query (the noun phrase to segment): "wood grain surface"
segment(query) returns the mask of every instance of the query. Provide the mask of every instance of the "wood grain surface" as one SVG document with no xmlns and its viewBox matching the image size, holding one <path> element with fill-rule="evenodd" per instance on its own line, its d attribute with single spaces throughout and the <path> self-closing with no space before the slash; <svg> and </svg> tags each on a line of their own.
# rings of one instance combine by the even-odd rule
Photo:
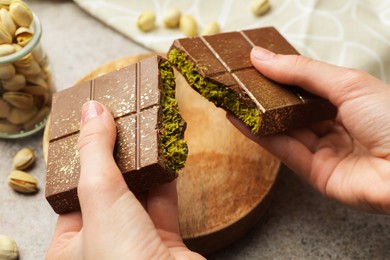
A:
<svg viewBox="0 0 390 260">
<path fill-rule="evenodd" d="M 189 155 L 184 169 L 180 172 L 177 184 L 179 200 L 179 221 L 181 234 L 187 246 L 193 250 L 203 254 L 207 254 L 220 249 L 232 243 L 243 235 L 255 224 L 259 222 L 267 209 L 272 195 L 272 189 L 275 182 L 280 165 L 280 161 L 275 158 L 255 143 L 248 139 L 232 126 L 226 118 L 226 112 L 216 107 L 193 90 L 180 74 L 176 72 L 177 80 L 177 97 L 182 115 L 187 122 L 187 128 L 185 135 L 189 148 Z M 102 66 L 93 71 L 79 81 L 88 80 L 136 62 L 154 54 L 146 54 L 129 57 L 125 57 Z M 46 126 L 44 137 L 44 154 L 47 155 L 48 133 Z"/>
</svg>

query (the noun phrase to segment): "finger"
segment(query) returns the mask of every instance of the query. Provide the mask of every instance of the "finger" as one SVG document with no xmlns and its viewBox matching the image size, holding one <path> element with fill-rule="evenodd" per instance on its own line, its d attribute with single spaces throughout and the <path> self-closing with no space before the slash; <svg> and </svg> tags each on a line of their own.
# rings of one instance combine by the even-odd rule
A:
<svg viewBox="0 0 390 260">
<path fill-rule="evenodd" d="M 73 212 L 71 213 L 59 215 L 57 222 L 56 228 L 52 238 L 52 241 L 47 253 L 47 259 L 76 259 L 76 256 L 80 254 L 80 246 L 79 248 L 80 241 L 74 238 L 80 233 L 80 231 L 82 228 L 82 218 L 80 212 Z"/>
<path fill-rule="evenodd" d="M 116 130 L 113 118 L 109 111 L 102 105 L 95 101 L 89 101 L 82 107 L 82 117 L 80 133 L 78 142 L 81 170 L 78 192 L 83 215 L 94 214 L 108 208 L 123 194 L 129 190 L 113 158 L 113 152 L 116 136 Z"/>
<path fill-rule="evenodd" d="M 55 240 L 59 237 L 66 233 L 70 232 L 71 233 L 80 231 L 82 227 L 82 222 L 81 213 L 79 212 L 71 212 L 73 213 L 63 214 L 58 216 L 58 218 L 55 231 L 53 236 L 53 240 Z"/>
<path fill-rule="evenodd" d="M 328 134 L 332 129 L 332 128 L 335 124 L 335 122 L 331 120 L 325 120 L 327 121 L 322 121 L 313 123 L 308 126 L 308 128 L 320 138 Z"/>
<path fill-rule="evenodd" d="M 297 129 L 293 129 L 286 132 L 285 134 L 295 139 L 300 142 L 305 146 L 313 153 L 315 152 L 318 141 L 318 136 L 312 131 L 308 128 L 299 128 Z"/>
<path fill-rule="evenodd" d="M 248 127 L 241 121 L 231 114 L 229 113 L 227 116 L 228 120 L 236 127 L 245 135 L 262 146 L 267 150 L 273 154 L 286 164 L 289 168 L 301 176 L 303 178 L 308 180 L 311 168 L 311 163 L 313 159 L 313 155 L 309 149 L 303 144 L 298 140 L 293 137 L 288 136 L 284 134 L 278 134 L 266 136 L 262 137 L 254 135 Z"/>
<path fill-rule="evenodd" d="M 156 228 L 159 232 L 161 237 L 164 242 L 168 243 L 168 247 L 178 246 L 182 246 L 182 241 L 179 234 L 178 211 L 178 202 L 176 185 L 176 181 L 172 181 L 172 182 L 164 184 L 150 190 L 148 194 L 147 206 L 147 210 Z"/>
<path fill-rule="evenodd" d="M 278 55 L 260 47 L 254 47 L 251 52 L 251 60 L 254 66 L 264 75 L 280 83 L 299 86 L 313 93 L 328 99 L 338 107 L 346 100 L 350 99 L 355 95 L 362 95 L 361 91 L 373 91 L 368 88 L 361 88 L 361 84 L 366 84 L 367 80 L 379 81 L 365 72 L 352 69 L 348 69 L 318 61 L 298 55 Z"/>
</svg>

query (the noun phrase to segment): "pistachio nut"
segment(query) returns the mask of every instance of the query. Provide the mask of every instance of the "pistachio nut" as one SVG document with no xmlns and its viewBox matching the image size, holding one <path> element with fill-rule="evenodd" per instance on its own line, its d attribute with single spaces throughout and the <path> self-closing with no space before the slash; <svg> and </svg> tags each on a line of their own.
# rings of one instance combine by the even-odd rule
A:
<svg viewBox="0 0 390 260">
<path fill-rule="evenodd" d="M 42 61 L 46 56 L 46 54 L 43 49 L 41 45 L 37 45 L 32 52 L 32 55 L 35 60 L 39 63 L 43 62 Z"/>
<path fill-rule="evenodd" d="M 0 64 L 0 79 L 3 80 L 7 80 L 12 78 L 16 75 L 16 71 L 14 66 L 11 64 Z"/>
<path fill-rule="evenodd" d="M 7 119 L 10 123 L 17 125 L 21 125 L 28 122 L 29 121 L 35 116 L 37 112 L 37 108 L 35 107 L 34 107 L 30 109 L 22 109 L 12 108 Z"/>
<path fill-rule="evenodd" d="M 182 15 L 180 19 L 180 29 L 186 36 L 191 37 L 196 36 L 198 35 L 198 31 L 197 24 L 195 20 L 192 16 L 188 15 Z"/>
<path fill-rule="evenodd" d="M 5 118 L 9 115 L 10 111 L 10 105 L 2 99 L 0 97 L 0 118 Z"/>
<path fill-rule="evenodd" d="M 211 35 L 216 34 L 220 32 L 220 27 L 218 23 L 216 22 L 212 22 L 208 23 L 202 32 L 202 35 Z"/>
<path fill-rule="evenodd" d="M 154 12 L 152 11 L 145 11 L 139 16 L 137 21 L 137 25 L 140 30 L 144 32 L 148 32 L 152 30 L 156 27 L 156 16 Z"/>
<path fill-rule="evenodd" d="M 20 69 L 27 68 L 32 65 L 31 64 L 33 61 L 33 57 L 30 52 L 29 54 L 26 55 L 17 61 L 14 62 L 15 67 L 18 68 L 22 68 Z"/>
<path fill-rule="evenodd" d="M 268 0 L 254 0 L 252 3 L 252 11 L 254 15 L 259 16 L 260 16 L 266 13 L 270 8 L 271 7 Z"/>
<path fill-rule="evenodd" d="M 22 48 L 19 44 L 13 43 L 12 45 L 14 46 L 15 50 L 15 52 L 17 52 L 21 50 Z"/>
<path fill-rule="evenodd" d="M 5 25 L 0 24 L 0 44 L 11 44 L 12 42 L 12 37 L 10 33 L 8 31 L 4 26 Z"/>
<path fill-rule="evenodd" d="M 167 11 L 163 18 L 163 23 L 166 28 L 178 28 L 179 26 L 180 21 L 181 13 L 178 9 L 171 9 Z"/>
<path fill-rule="evenodd" d="M 46 75 L 43 73 L 38 73 L 40 74 L 26 77 L 26 81 L 36 86 L 40 86 L 46 88 L 49 86 L 44 78 Z"/>
<path fill-rule="evenodd" d="M 28 28 L 24 27 L 19 27 L 15 32 L 15 34 L 16 40 L 19 45 L 23 47 L 27 45 L 31 40 L 33 36 L 33 32 Z"/>
<path fill-rule="evenodd" d="M 46 119 L 50 112 L 50 108 L 48 107 L 42 107 L 34 117 L 29 121 L 24 124 L 23 123 L 23 128 L 28 131 L 34 129 L 34 127 L 38 124 L 42 122 Z"/>
<path fill-rule="evenodd" d="M 36 179 L 30 174 L 29 173 L 18 170 L 13 170 L 8 177 L 8 183 L 11 188 L 12 188 L 16 191 L 23 193 L 33 193 L 37 192 L 38 189 L 37 184 L 38 183 Z"/>
<path fill-rule="evenodd" d="M 48 93 L 48 89 L 44 87 L 40 86 L 32 85 L 27 85 L 27 86 L 21 89 L 20 91 L 34 95 L 44 95 L 47 91 Z"/>
<path fill-rule="evenodd" d="M 51 104 L 51 102 L 52 96 L 50 92 L 46 91 L 43 95 L 34 95 L 34 106 L 38 108 L 42 108 L 44 106 L 50 106 Z"/>
<path fill-rule="evenodd" d="M 1 57 L 9 55 L 16 52 L 16 51 L 15 47 L 11 44 L 5 43 L 6 44 L 1 44 L 0 47 L 0 55 Z"/>
<path fill-rule="evenodd" d="M 18 133 L 22 128 L 22 126 L 20 125 L 16 125 L 11 123 L 6 120 L 0 120 L 0 133 L 13 134 Z"/>
<path fill-rule="evenodd" d="M 21 89 L 26 86 L 26 80 L 24 76 L 20 74 L 16 74 L 16 75 L 9 79 L 3 80 L 1 81 L 4 89 L 7 90 L 13 91 L 17 91 Z"/>
<path fill-rule="evenodd" d="M 12 2 L 14 0 L 0 0 L 0 4 L 3 5 L 9 6 Z"/>
<path fill-rule="evenodd" d="M 16 68 L 17 72 L 22 74 L 26 76 L 26 77 L 31 76 L 38 75 L 41 71 L 41 69 L 38 63 L 34 60 L 33 59 L 28 67 L 20 67 L 16 66 Z"/>
<path fill-rule="evenodd" d="M 6 56 L 10 54 L 15 53 L 16 51 L 15 47 L 11 44 L 1 44 L 0 47 L 0 56 Z"/>
<path fill-rule="evenodd" d="M 29 27 L 31 24 L 33 20 L 33 16 L 31 11 L 29 7 L 22 1 L 12 1 L 12 2 L 9 7 L 9 11 L 11 15 L 11 16 L 17 25 L 25 27 Z"/>
<path fill-rule="evenodd" d="M 4 9 L 8 11 L 9 11 L 9 5 L 6 5 L 0 4 L 0 9 Z"/>
<path fill-rule="evenodd" d="M 35 161 L 35 154 L 33 150 L 29 148 L 22 148 L 22 149 L 18 151 L 15 155 L 13 159 L 13 167 L 17 170 L 24 170 L 31 166 Z"/>
<path fill-rule="evenodd" d="M 4 27 L 8 32 L 11 36 L 15 34 L 16 29 L 16 25 L 11 16 L 9 12 L 5 9 L 0 9 L 0 21 Z"/>
<path fill-rule="evenodd" d="M 11 238 L 7 236 L 3 235 L 0 235 L 0 259 L 3 260 L 14 260 L 18 259 L 19 254 L 16 242 Z"/>
<path fill-rule="evenodd" d="M 33 105 L 33 97 L 31 94 L 27 93 L 11 91 L 7 92 L 6 91 L 3 95 L 3 100 L 4 100 L 14 107 L 16 108 L 23 109 L 30 109 Z"/>
</svg>

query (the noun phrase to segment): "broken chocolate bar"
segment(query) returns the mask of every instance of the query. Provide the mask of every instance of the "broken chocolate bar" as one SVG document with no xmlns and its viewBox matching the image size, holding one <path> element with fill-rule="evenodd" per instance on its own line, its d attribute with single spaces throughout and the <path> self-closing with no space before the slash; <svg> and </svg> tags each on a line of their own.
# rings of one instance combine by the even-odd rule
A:
<svg viewBox="0 0 390 260">
<path fill-rule="evenodd" d="M 247 125 L 256 135 L 266 135 L 283 132 L 289 129 L 307 125 L 312 122 L 334 118 L 337 112 L 335 107 L 328 101 L 307 92 L 297 87 L 287 86 L 282 85 L 268 79 L 255 69 L 250 60 L 250 52 L 253 46 L 260 46 L 279 54 L 299 54 L 296 50 L 289 44 L 275 28 L 270 27 L 224 33 L 208 36 L 177 39 L 172 45 L 168 54 L 168 59 L 186 79 L 190 86 L 216 105 L 230 111 Z"/>
<path fill-rule="evenodd" d="M 90 99 L 97 100 L 106 106 L 111 112 L 115 120 L 117 129 L 117 138 L 114 153 L 115 160 L 124 177 L 127 184 L 132 192 L 142 192 L 154 186 L 171 181 L 177 177 L 177 173 L 184 165 L 188 151 L 186 143 L 183 139 L 186 124 L 180 115 L 175 97 L 175 81 L 172 67 L 169 62 L 158 56 L 154 56 L 138 63 L 99 77 L 90 81 L 79 84 L 54 95 L 49 133 L 50 139 L 48 153 L 46 184 L 46 198 L 56 213 L 64 213 L 79 210 L 80 206 L 77 195 L 77 191 L 80 169 L 77 145 L 82 105 Z"/>
</svg>

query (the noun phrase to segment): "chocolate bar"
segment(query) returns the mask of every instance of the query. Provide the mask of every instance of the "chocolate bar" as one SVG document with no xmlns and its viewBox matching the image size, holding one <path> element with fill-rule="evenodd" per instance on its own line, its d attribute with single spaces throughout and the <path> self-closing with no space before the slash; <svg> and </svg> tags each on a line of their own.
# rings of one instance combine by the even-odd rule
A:
<svg viewBox="0 0 390 260">
<path fill-rule="evenodd" d="M 297 87 L 281 85 L 265 77 L 254 68 L 250 60 L 250 51 L 255 46 L 260 46 L 280 54 L 299 54 L 276 29 L 272 27 L 262 28 L 217 34 L 209 36 L 186 38 L 175 40 L 169 51 L 168 59 L 186 79 L 189 84 L 198 92 L 216 105 L 230 111 L 247 125 L 256 135 L 268 135 L 282 132 L 292 128 L 304 126 L 312 122 L 334 118 L 336 114 L 336 109 L 329 101 L 309 93 Z"/>
<path fill-rule="evenodd" d="M 184 166 L 188 151 L 186 143 L 183 139 L 186 124 L 180 115 L 175 97 L 175 81 L 172 67 L 169 62 L 158 56 L 154 56 L 135 64 L 86 82 L 82 83 L 58 93 L 54 93 L 49 134 L 50 140 L 49 144 L 46 183 L 46 198 L 56 213 L 66 213 L 80 209 L 77 192 L 80 170 L 80 165 L 77 146 L 79 131 L 82 105 L 90 99 L 97 100 L 106 106 L 111 112 L 115 120 L 117 129 L 117 138 L 114 153 L 115 160 L 124 177 L 127 184 L 132 192 L 142 192 L 154 186 L 171 181 L 177 177 L 177 172 Z"/>
</svg>

